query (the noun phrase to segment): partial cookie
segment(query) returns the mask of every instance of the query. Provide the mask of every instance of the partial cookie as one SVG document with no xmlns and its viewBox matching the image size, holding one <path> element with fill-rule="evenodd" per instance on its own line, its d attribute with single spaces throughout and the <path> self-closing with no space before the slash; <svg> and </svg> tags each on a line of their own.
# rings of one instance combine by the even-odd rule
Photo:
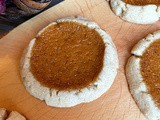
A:
<svg viewBox="0 0 160 120">
<path fill-rule="evenodd" d="M 19 113 L 15 111 L 13 111 L 9 114 L 8 114 L 6 109 L 4 108 L 0 108 L 0 120 L 26 120 L 26 118 Z"/>
<path fill-rule="evenodd" d="M 121 18 L 127 21 L 140 24 L 151 24 L 159 20 L 160 16 L 160 1 L 154 0 L 150 1 L 152 0 L 109 0 L 110 2 L 111 7 L 114 13 Z"/>
<path fill-rule="evenodd" d="M 115 78 L 117 71 L 119 65 L 117 52 L 115 47 L 110 36 L 104 31 L 95 23 L 90 21 L 83 18 L 65 18 L 56 21 L 52 23 L 39 32 L 37 36 L 30 42 L 28 48 L 25 50 L 21 60 L 21 72 L 22 80 L 28 92 L 35 97 L 46 102 L 46 104 L 50 106 L 61 107 L 69 107 L 74 106 L 81 103 L 86 103 L 94 100 L 98 98 L 108 90 L 112 84 Z"/>
<path fill-rule="evenodd" d="M 0 120 L 6 120 L 7 116 L 7 110 L 4 108 L 0 108 Z"/>
<path fill-rule="evenodd" d="M 132 50 L 132 52 L 130 53 L 134 54 L 130 57 L 126 66 L 126 75 L 129 85 L 131 93 L 137 104 L 145 116 L 150 120 L 159 120 L 160 118 L 160 71 L 160 31 L 157 31 L 152 34 L 150 34 L 145 38 L 138 42 Z"/>
<path fill-rule="evenodd" d="M 19 113 L 15 111 L 12 111 L 6 120 L 26 120 L 26 118 Z"/>
</svg>

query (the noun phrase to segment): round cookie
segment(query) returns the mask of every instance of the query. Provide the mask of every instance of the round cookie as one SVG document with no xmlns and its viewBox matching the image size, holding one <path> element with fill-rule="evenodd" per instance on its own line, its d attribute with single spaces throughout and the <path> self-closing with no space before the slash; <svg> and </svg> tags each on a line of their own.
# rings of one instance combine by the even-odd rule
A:
<svg viewBox="0 0 160 120">
<path fill-rule="evenodd" d="M 39 32 L 37 36 L 32 40 L 31 41 L 28 46 L 24 51 L 24 53 L 21 60 L 21 74 L 22 80 L 28 92 L 35 97 L 46 102 L 46 104 L 50 106 L 61 107 L 69 107 L 74 106 L 81 103 L 86 103 L 94 100 L 98 98 L 109 89 L 113 82 L 117 73 L 117 70 L 119 65 L 117 52 L 115 47 L 110 36 L 104 31 L 95 23 L 90 21 L 83 18 L 64 18 L 56 21 L 50 24 Z M 39 39 L 39 37 L 43 38 L 45 36 L 45 32 L 51 28 L 51 27 L 65 25 L 65 23 L 74 24 L 79 25 L 78 29 L 84 28 L 90 30 L 88 31 L 94 32 L 98 35 L 94 39 L 96 40 L 98 36 L 100 36 L 104 45 L 103 59 L 102 63 L 102 67 L 96 77 L 88 84 L 88 83 L 83 86 L 77 87 L 73 86 L 69 86 L 76 81 L 71 81 L 68 85 L 64 84 L 68 87 L 63 86 L 62 87 L 63 81 L 59 80 L 62 84 L 53 84 L 53 86 L 49 86 L 53 83 L 49 84 L 45 83 L 45 81 L 38 81 L 42 78 L 46 78 L 46 74 L 48 74 L 47 70 L 45 70 L 44 63 L 40 66 L 44 67 L 44 69 L 38 71 L 44 71 L 43 75 L 39 74 L 36 70 L 38 69 L 33 69 L 32 59 L 35 52 L 33 52 L 35 48 L 38 44 L 38 41 L 44 39 Z M 65 35 L 69 33 L 65 33 L 66 32 L 70 32 L 71 31 L 72 33 L 68 37 L 74 36 L 74 31 L 73 33 L 72 30 L 72 29 L 67 31 L 68 27 L 66 30 L 66 27 L 64 31 L 64 36 Z M 61 70 L 60 72 L 54 71 L 58 74 L 62 73 L 61 79 L 62 77 L 63 79 L 63 72 L 66 76 L 65 72 L 67 71 L 62 72 Z M 34 68 L 36 68 L 36 65 L 40 64 L 40 62 L 34 62 L 35 64 Z M 84 47 L 89 44 L 91 43 L 86 43 L 88 44 L 83 44 Z M 86 36 L 90 34 L 85 32 Z M 99 51 L 97 55 L 97 52 L 95 55 L 99 56 Z M 98 47 L 101 43 L 97 43 Z M 35 75 L 35 70 L 37 73 L 36 77 Z M 74 54 L 70 56 L 68 56 L 69 58 L 74 55 Z M 89 60 L 85 62 L 89 62 L 91 60 L 87 59 Z M 92 66 L 90 67 L 95 69 L 93 64 L 93 68 Z M 62 27 L 60 27 L 56 29 L 60 29 Z M 37 51 L 40 48 L 36 48 Z M 57 68 L 58 71 L 61 68 Z M 49 79 L 45 80 L 49 82 Z M 79 85 L 81 83 L 77 81 Z M 47 56 L 50 53 L 48 52 Z M 96 48 L 92 48 L 93 50 Z M 37 54 L 41 54 L 40 52 Z M 63 37 L 63 34 L 62 36 L 59 37 Z M 51 78 L 53 75 L 52 73 Z M 78 61 L 77 64 L 79 64 Z M 63 46 L 66 47 L 68 46 Z M 67 76 L 66 79 L 67 81 Z"/>
<path fill-rule="evenodd" d="M 121 18 L 127 21 L 140 24 L 151 24 L 159 20 L 160 16 L 160 1 L 152 0 L 154 1 L 148 0 L 109 0 L 110 2 L 111 7 L 114 13 Z"/>
<path fill-rule="evenodd" d="M 159 69 L 160 63 L 159 61 L 160 57 L 160 46 L 159 48 L 160 42 L 160 31 L 157 31 L 152 34 L 150 34 L 145 38 L 139 41 L 131 51 L 132 55 L 129 59 L 127 64 L 126 67 L 126 75 L 129 85 L 130 91 L 133 96 L 133 97 L 140 109 L 146 117 L 150 120 L 159 120 L 160 118 L 160 92 L 159 93 L 160 87 L 160 81 L 159 83 L 160 78 L 158 73 L 160 73 L 160 67 Z"/>
</svg>

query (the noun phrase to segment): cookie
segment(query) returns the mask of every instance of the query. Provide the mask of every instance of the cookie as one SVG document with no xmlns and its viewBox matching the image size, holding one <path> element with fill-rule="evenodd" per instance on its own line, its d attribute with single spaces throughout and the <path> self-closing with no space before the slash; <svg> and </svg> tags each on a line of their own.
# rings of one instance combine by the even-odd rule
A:
<svg viewBox="0 0 160 120">
<path fill-rule="evenodd" d="M 151 24 L 159 20 L 160 16 L 160 1 L 152 0 L 109 0 L 110 2 L 111 7 L 114 13 L 118 16 L 124 20 L 134 23 L 143 24 Z"/>
<path fill-rule="evenodd" d="M 129 85 L 130 90 L 132 95 L 138 106 L 145 116 L 150 120 L 159 120 L 160 118 L 160 108 L 159 110 L 160 104 L 160 97 L 159 99 L 160 94 L 159 89 L 160 91 L 160 74 L 159 76 L 160 68 L 160 60 L 159 62 L 160 56 L 160 51 L 159 47 L 160 43 L 160 31 L 158 31 L 151 34 L 150 34 L 145 38 L 139 41 L 132 50 L 132 56 L 130 57 L 126 66 L 126 74 Z"/>
<path fill-rule="evenodd" d="M 30 94 L 39 99 L 45 101 L 47 105 L 51 106 L 60 107 L 69 107 L 74 106 L 81 103 L 86 103 L 94 100 L 98 98 L 108 90 L 112 84 L 116 76 L 118 67 L 119 65 L 117 52 L 115 47 L 110 36 L 97 25 L 96 23 L 83 18 L 63 18 L 52 23 L 39 32 L 37 36 L 30 42 L 22 57 L 21 62 L 21 76 L 25 87 Z"/>
</svg>

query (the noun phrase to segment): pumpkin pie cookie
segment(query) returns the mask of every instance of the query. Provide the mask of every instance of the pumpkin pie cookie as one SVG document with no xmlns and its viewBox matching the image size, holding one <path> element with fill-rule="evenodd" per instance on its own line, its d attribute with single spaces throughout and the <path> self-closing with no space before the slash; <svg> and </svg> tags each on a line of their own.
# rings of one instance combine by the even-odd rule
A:
<svg viewBox="0 0 160 120">
<path fill-rule="evenodd" d="M 83 18 L 65 18 L 56 21 L 52 23 L 39 32 L 37 36 L 30 42 L 28 48 L 25 50 L 21 60 L 21 76 L 26 89 L 30 94 L 39 99 L 45 101 L 47 105 L 51 106 L 60 107 L 69 107 L 74 106 L 78 104 L 92 101 L 98 98 L 109 89 L 113 82 L 117 73 L 118 65 L 118 57 L 116 49 L 114 45 L 110 36 L 104 31 L 95 23 L 87 20 Z"/>
<path fill-rule="evenodd" d="M 160 118 L 160 31 L 158 31 L 151 34 L 150 34 L 145 38 L 138 42 L 138 44 L 133 48 L 131 53 L 133 54 L 129 59 L 126 68 L 126 74 L 128 81 L 131 93 L 132 93 L 133 97 L 141 110 L 144 114 L 149 120 L 159 120 Z"/>
<path fill-rule="evenodd" d="M 155 22 L 159 20 L 160 16 L 160 1 L 158 0 L 109 0 L 110 2 L 111 7 L 114 13 L 121 18 L 127 21 L 140 24 L 150 24 Z"/>
</svg>

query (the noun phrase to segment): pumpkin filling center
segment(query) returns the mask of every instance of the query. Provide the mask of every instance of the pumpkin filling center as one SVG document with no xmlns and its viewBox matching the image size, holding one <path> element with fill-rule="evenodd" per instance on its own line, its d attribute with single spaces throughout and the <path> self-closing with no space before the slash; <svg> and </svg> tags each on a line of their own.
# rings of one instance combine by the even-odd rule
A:
<svg viewBox="0 0 160 120">
<path fill-rule="evenodd" d="M 151 4 L 160 5 L 160 0 L 123 0 L 125 3 L 133 5 L 146 5 Z"/>
<path fill-rule="evenodd" d="M 102 38 L 97 31 L 81 24 L 74 22 L 61 22 L 50 26 L 37 37 L 34 45 L 32 49 L 31 57 L 30 62 L 30 69 L 35 78 L 43 85 L 52 89 L 53 88 L 59 90 L 81 89 L 86 87 L 90 84 L 96 81 L 97 77 L 101 71 L 103 66 L 103 62 L 105 47 L 105 45 Z"/>
<path fill-rule="evenodd" d="M 153 98 L 153 99 L 158 106 L 160 107 L 160 40 L 158 40 L 154 42 L 146 49 L 141 58 L 140 64 L 141 68 L 141 72 L 143 79 L 146 84 L 149 91 L 149 92 Z"/>
</svg>

